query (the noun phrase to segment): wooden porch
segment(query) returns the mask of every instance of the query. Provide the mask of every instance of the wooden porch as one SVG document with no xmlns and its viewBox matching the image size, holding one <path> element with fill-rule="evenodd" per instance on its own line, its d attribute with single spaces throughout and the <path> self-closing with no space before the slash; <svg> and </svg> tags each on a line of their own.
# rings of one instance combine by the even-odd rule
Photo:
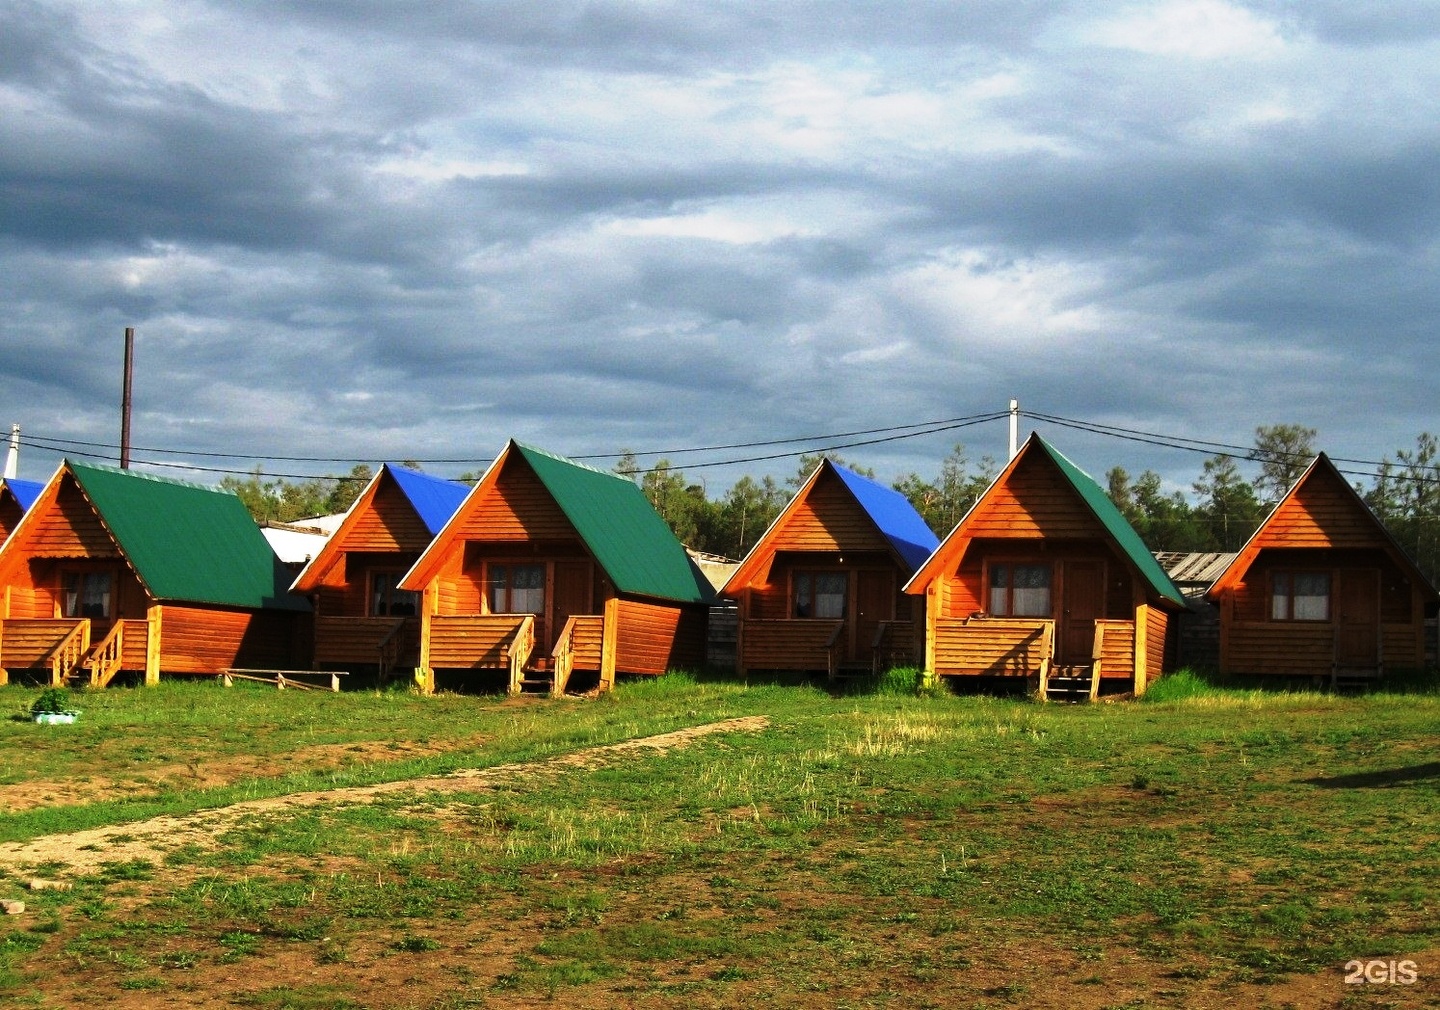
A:
<svg viewBox="0 0 1440 1010">
<path fill-rule="evenodd" d="M 1401 653 L 1413 643 L 1414 631 L 1410 625 L 1389 623 L 1383 624 L 1358 647 L 1352 633 L 1336 622 L 1232 621 L 1222 629 L 1222 653 L 1227 659 L 1225 667 L 1234 672 L 1257 675 L 1302 676 L 1327 679 L 1331 689 L 1362 689 L 1376 685 L 1384 676 L 1388 639 L 1394 652 Z"/>
<path fill-rule="evenodd" d="M 849 674 L 876 674 L 894 664 L 914 663 L 914 626 L 912 621 L 882 621 L 876 625 L 866 641 L 857 643 L 855 656 L 848 655 L 849 623 L 843 620 L 749 619 L 740 622 L 737 646 L 737 666 L 742 674 L 752 670 L 824 671 L 832 679 Z"/>
<path fill-rule="evenodd" d="M 1097 698 L 1102 679 L 1133 680 L 1136 668 L 1135 621 L 1104 619 L 1093 621 L 1093 646 L 1087 662 L 1056 662 L 1056 623 L 1053 619 L 991 618 L 977 615 L 966 618 L 937 620 L 926 668 L 935 677 L 1021 677 L 1035 681 L 1041 699 L 1072 700 Z"/>
<path fill-rule="evenodd" d="M 47 674 L 49 685 L 104 687 L 123 669 L 147 674 L 152 664 L 150 624 L 145 619 L 124 619 L 115 621 L 98 643 L 92 643 L 93 625 L 89 618 L 28 619 L 9 618 L 0 620 L 0 683 L 8 682 L 9 671 L 37 671 Z"/>
<path fill-rule="evenodd" d="M 420 618 L 384 616 L 352 617 L 319 615 L 314 620 L 314 662 L 318 670 L 322 665 L 343 666 L 375 666 L 381 683 L 387 680 L 395 669 L 413 669 L 418 663 Z"/>
<path fill-rule="evenodd" d="M 536 647 L 534 614 L 491 614 L 487 615 L 432 615 L 425 619 L 420 633 L 420 659 L 416 674 L 417 683 L 428 693 L 435 689 L 435 669 L 478 670 L 500 670 L 508 673 L 508 692 L 512 695 L 545 692 L 556 698 L 565 694 L 575 670 L 596 671 L 605 684 L 605 618 L 600 615 L 570 616 L 549 655 L 543 655 Z"/>
</svg>

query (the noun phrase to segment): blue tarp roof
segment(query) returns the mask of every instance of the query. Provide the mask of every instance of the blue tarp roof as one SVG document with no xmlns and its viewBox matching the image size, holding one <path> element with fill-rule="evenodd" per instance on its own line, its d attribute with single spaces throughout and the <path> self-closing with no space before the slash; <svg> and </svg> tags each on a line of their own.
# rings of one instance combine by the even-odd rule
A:
<svg viewBox="0 0 1440 1010">
<path fill-rule="evenodd" d="M 43 483 L 15 478 L 5 478 L 4 485 L 9 488 L 22 508 L 27 511 L 33 503 L 45 486 Z"/>
<path fill-rule="evenodd" d="M 939 544 L 939 540 L 903 494 L 832 462 L 835 471 L 892 546 L 913 572 L 925 562 Z"/>
<path fill-rule="evenodd" d="M 406 496 L 431 535 L 435 536 L 456 512 L 471 490 L 470 485 L 440 478 L 414 470 L 387 463 L 385 467 Z"/>
</svg>

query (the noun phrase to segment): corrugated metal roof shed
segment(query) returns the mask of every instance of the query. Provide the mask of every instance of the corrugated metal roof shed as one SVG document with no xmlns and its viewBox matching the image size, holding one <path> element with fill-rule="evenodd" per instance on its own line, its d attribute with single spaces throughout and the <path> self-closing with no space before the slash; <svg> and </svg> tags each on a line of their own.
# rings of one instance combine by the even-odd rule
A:
<svg viewBox="0 0 1440 1010">
<path fill-rule="evenodd" d="M 895 490 L 834 463 L 827 461 L 908 567 L 912 573 L 922 565 L 939 544 L 939 538 L 928 526 L 907 498 Z"/>
<path fill-rule="evenodd" d="M 712 587 L 634 481 L 572 461 L 517 442 L 510 444 L 527 462 L 582 538 L 592 555 L 619 591 L 688 603 L 710 603 L 713 597 Z"/>
<path fill-rule="evenodd" d="M 67 466 L 151 596 L 156 599 L 265 609 L 309 609 L 305 600 L 287 594 L 289 576 L 240 499 L 232 494 L 199 485 L 101 465 L 66 461 Z"/>
</svg>

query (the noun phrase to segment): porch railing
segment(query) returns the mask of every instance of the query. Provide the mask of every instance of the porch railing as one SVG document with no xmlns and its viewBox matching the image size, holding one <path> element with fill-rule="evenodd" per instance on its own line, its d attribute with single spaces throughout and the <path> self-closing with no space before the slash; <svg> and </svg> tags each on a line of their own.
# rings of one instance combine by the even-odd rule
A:
<svg viewBox="0 0 1440 1010">
<path fill-rule="evenodd" d="M 597 615 L 572 616 L 568 619 L 552 652 L 553 668 L 552 695 L 558 698 L 564 694 L 574 669 L 578 666 L 583 669 L 599 669 L 602 661 L 604 617 Z"/>
<path fill-rule="evenodd" d="M 80 620 L 58 644 L 50 656 L 51 686 L 61 686 L 83 662 L 89 650 L 91 625 L 89 618 Z"/>
</svg>

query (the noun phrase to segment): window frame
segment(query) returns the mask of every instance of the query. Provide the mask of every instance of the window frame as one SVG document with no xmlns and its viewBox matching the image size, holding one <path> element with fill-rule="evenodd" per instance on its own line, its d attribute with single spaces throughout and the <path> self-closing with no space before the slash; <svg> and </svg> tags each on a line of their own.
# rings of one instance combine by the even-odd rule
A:
<svg viewBox="0 0 1440 1010">
<path fill-rule="evenodd" d="M 791 619 L 836 621 L 847 619 L 852 593 L 851 574 L 848 570 L 816 568 L 792 569 L 790 580 L 789 611 Z M 835 579 L 844 584 L 839 595 L 839 614 L 802 613 L 802 591 L 806 591 L 809 602 L 808 609 L 815 611 L 820 597 L 818 579 Z M 833 599 L 837 594 L 833 592 L 823 593 L 824 599 Z"/>
<path fill-rule="evenodd" d="M 112 620 L 116 609 L 119 581 L 114 570 L 107 568 L 61 568 L 58 573 L 59 585 L 57 596 L 57 607 L 60 617 L 74 620 L 85 619 L 105 621 Z M 85 613 L 85 591 L 86 583 L 93 579 L 104 579 L 106 583 L 100 613 Z M 66 583 L 72 579 L 78 582 L 73 609 L 69 603 L 70 592 Z"/>
<path fill-rule="evenodd" d="M 1055 615 L 1055 567 L 1053 561 L 1034 559 L 1018 558 L 1001 560 L 987 560 L 983 574 L 984 611 L 988 616 L 1023 619 L 1053 619 Z M 1045 610 L 1039 613 L 1016 613 L 1014 575 L 1016 569 L 1028 569 L 1043 570 L 1046 576 L 1044 588 L 1045 594 Z M 1004 610 L 996 609 L 996 588 L 1004 588 Z M 1007 574 L 1004 587 L 995 586 L 995 576 L 1001 572 Z"/>
<path fill-rule="evenodd" d="M 486 612 L 493 614 L 531 614 L 541 618 L 545 615 L 548 604 L 549 563 L 528 561 L 487 561 L 484 566 L 483 579 L 483 590 Z M 516 592 L 539 593 L 539 609 L 514 609 Z M 539 574 L 539 586 L 516 587 L 513 575 L 516 570 L 527 570 Z M 502 572 L 504 576 L 503 584 L 499 587 L 503 597 L 504 608 L 495 608 L 497 582 L 496 578 Z"/>
<path fill-rule="evenodd" d="M 418 616 L 421 611 L 422 594 L 417 591 L 399 589 L 398 584 L 406 573 L 403 569 L 378 568 L 368 570 L 366 574 L 367 593 L 366 598 L 366 611 L 368 616 L 377 617 L 405 617 Z M 398 593 L 413 600 L 413 608 L 408 614 L 394 612 L 395 598 Z M 383 589 L 386 605 L 383 610 L 377 607 L 382 590 L 376 583 L 381 579 L 389 579 Z"/>
<path fill-rule="evenodd" d="M 1285 623 L 1324 624 L 1332 622 L 1335 579 L 1331 570 L 1303 569 L 1271 569 L 1267 574 L 1267 617 L 1269 621 Z M 1314 593 L 1307 595 L 1305 599 L 1320 598 L 1324 600 L 1324 615 L 1319 617 L 1295 616 L 1295 604 L 1297 596 L 1295 586 L 1297 577 L 1308 578 L 1323 578 L 1325 591 L 1323 597 L 1317 597 Z M 1282 595 L 1278 590 L 1283 579 L 1287 591 Z M 1284 602 L 1284 613 L 1276 614 L 1282 598 Z"/>
</svg>

